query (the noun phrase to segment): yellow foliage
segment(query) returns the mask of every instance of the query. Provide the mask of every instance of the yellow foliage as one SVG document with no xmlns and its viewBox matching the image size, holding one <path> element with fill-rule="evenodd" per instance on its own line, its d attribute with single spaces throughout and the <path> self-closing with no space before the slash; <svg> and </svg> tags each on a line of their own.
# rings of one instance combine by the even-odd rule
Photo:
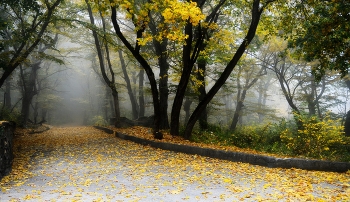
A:
<svg viewBox="0 0 350 202">
<path fill-rule="evenodd" d="M 112 1 L 104 0 L 99 0 L 101 1 L 94 0 L 95 4 L 99 4 L 99 8 L 103 7 L 107 8 L 109 6 L 117 6 L 119 12 L 124 14 L 125 19 L 132 20 L 135 26 L 135 31 L 146 28 L 143 37 L 138 39 L 138 44 L 143 46 L 150 42 L 154 39 L 160 41 L 166 38 L 172 41 L 176 41 L 182 43 L 188 38 L 183 32 L 183 28 L 187 23 L 191 23 L 192 25 L 197 26 L 205 17 L 202 13 L 196 2 L 178 1 L 164 0 L 156 0 L 148 3 L 142 4 L 137 4 L 131 0 L 116 0 Z M 163 22 L 158 22 L 157 27 L 158 32 L 156 34 L 152 33 L 148 30 L 149 14 L 158 15 L 163 16 Z M 213 27 L 215 25 L 210 25 Z"/>
<path fill-rule="evenodd" d="M 162 16 L 164 17 L 164 22 L 170 24 L 183 21 L 185 23 L 188 19 L 194 26 L 198 25 L 199 22 L 205 18 L 201 11 L 197 6 L 196 2 L 187 2 L 173 1 L 169 1 L 168 0 L 169 4 L 166 9 L 162 12 Z"/>
<path fill-rule="evenodd" d="M 286 143 L 288 148 L 296 154 L 301 155 L 312 157 L 322 158 L 325 153 L 329 153 L 333 154 L 337 153 L 337 146 L 341 145 L 348 144 L 348 141 L 344 135 L 343 126 L 338 124 L 338 121 L 333 120 L 328 116 L 321 120 L 314 116 L 308 118 L 298 114 L 293 114 L 302 124 L 302 129 L 299 129 L 295 135 L 290 129 L 286 129 L 280 136 L 282 141 Z"/>
</svg>

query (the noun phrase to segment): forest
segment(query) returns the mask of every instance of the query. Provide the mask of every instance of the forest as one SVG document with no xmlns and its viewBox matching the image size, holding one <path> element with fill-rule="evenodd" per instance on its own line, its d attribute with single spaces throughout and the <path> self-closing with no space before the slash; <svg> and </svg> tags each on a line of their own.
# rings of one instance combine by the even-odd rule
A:
<svg viewBox="0 0 350 202">
<path fill-rule="evenodd" d="M 279 154 L 344 161 L 350 161 L 350 117 L 349 102 L 350 78 L 348 73 L 350 54 L 350 2 L 346 0 L 319 1 L 315 0 L 175 0 L 35 0 L 1 0 L 0 8 L 0 120 L 16 121 L 17 126 L 26 128 L 42 124 L 60 126 L 83 125 L 95 125 L 121 127 L 149 120 L 154 138 L 163 139 L 163 133 L 169 133 L 173 136 L 181 136 L 192 141 L 235 146 Z"/>
</svg>

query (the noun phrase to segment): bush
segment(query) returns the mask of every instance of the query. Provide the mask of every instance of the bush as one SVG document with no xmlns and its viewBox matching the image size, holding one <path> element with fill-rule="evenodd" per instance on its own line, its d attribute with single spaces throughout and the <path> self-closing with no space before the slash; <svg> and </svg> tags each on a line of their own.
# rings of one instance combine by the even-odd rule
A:
<svg viewBox="0 0 350 202">
<path fill-rule="evenodd" d="M 15 109 L 12 112 L 10 109 L 4 108 L 5 109 L 0 109 L 0 121 L 3 120 L 8 121 L 12 121 L 16 123 L 18 125 L 22 124 L 21 123 L 21 115 L 19 111 Z"/>
<path fill-rule="evenodd" d="M 94 116 L 92 119 L 92 124 L 96 126 L 108 126 L 108 122 L 101 116 Z"/>
<path fill-rule="evenodd" d="M 347 153 L 346 148 L 341 146 L 349 144 L 349 140 L 344 135 L 344 129 L 342 125 L 337 121 L 333 120 L 328 116 L 321 120 L 314 116 L 309 117 L 302 115 L 294 114 L 296 120 L 302 124 L 300 129 L 296 131 L 288 128 L 282 132 L 280 137 L 282 141 L 293 154 L 298 155 L 303 155 L 309 157 L 318 158 L 322 159 L 326 157 L 331 158 L 339 158 L 339 153 Z"/>
<path fill-rule="evenodd" d="M 232 144 L 239 147 L 255 149 L 255 150 L 276 153 L 285 154 L 289 154 L 287 150 L 285 145 L 281 142 L 280 135 L 282 132 L 288 128 L 296 128 L 295 124 L 291 122 L 287 122 L 284 118 L 278 123 L 270 123 L 263 125 L 247 126 L 243 126 L 236 129 L 232 135 Z"/>
<path fill-rule="evenodd" d="M 231 137 L 229 131 L 219 126 L 209 124 L 207 130 L 203 131 L 198 130 L 194 131 L 192 137 L 191 135 L 191 140 L 195 142 L 198 142 L 210 144 L 229 145 L 230 139 Z"/>
<path fill-rule="evenodd" d="M 195 131 L 192 136 L 191 140 L 197 142 L 222 145 L 232 145 L 243 148 L 248 148 L 265 152 L 291 156 L 304 156 L 314 158 L 341 161 L 350 161 L 350 137 L 345 137 L 343 131 L 343 126 L 341 126 L 340 122 L 332 119 L 328 116 L 321 120 L 315 117 L 311 117 L 298 115 L 295 114 L 294 120 L 288 121 L 284 119 L 277 123 L 270 123 L 263 125 L 242 126 L 238 128 L 233 132 L 219 126 L 211 125 L 204 131 Z M 298 129 L 297 123 L 301 124 L 302 129 Z"/>
</svg>

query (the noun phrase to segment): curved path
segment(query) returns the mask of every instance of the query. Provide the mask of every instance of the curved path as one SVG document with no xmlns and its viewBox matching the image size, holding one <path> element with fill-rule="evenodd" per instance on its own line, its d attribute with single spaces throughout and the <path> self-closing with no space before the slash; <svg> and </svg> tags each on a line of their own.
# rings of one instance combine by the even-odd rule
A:
<svg viewBox="0 0 350 202">
<path fill-rule="evenodd" d="M 268 168 L 240 163 L 160 150 L 116 138 L 113 134 L 107 134 L 91 127 L 67 127 L 65 128 L 54 128 L 41 134 L 27 135 L 23 134 L 15 139 L 15 153 L 16 157 L 13 170 L 10 175 L 2 179 L 0 183 L 1 187 L 0 201 L 236 201 L 240 200 L 249 201 L 301 201 L 322 199 L 326 201 L 350 201 L 350 173 L 339 173 L 286 169 Z"/>
</svg>

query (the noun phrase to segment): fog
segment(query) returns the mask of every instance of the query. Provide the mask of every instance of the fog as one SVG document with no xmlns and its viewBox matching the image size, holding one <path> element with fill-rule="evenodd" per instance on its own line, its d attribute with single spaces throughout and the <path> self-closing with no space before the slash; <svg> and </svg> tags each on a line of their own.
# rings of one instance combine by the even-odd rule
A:
<svg viewBox="0 0 350 202">
<path fill-rule="evenodd" d="M 102 79 L 100 73 L 95 71 L 100 67 L 93 67 L 93 60 L 96 60 L 96 54 L 92 53 L 93 51 L 85 48 L 80 45 L 63 38 L 59 45 L 60 55 L 64 61 L 63 65 L 48 63 L 43 64 L 41 72 L 48 71 L 50 76 L 46 78 L 47 82 L 50 86 L 49 90 L 43 91 L 34 98 L 41 103 L 41 107 L 47 109 L 48 113 L 45 118 L 47 123 L 52 125 L 61 126 L 91 125 L 101 120 L 108 124 L 110 118 L 115 116 L 112 107 L 112 99 L 111 92 Z M 219 92 L 208 107 L 209 114 L 208 121 L 215 124 L 219 124 L 225 126 L 229 125 L 232 118 L 235 106 L 235 92 L 225 98 L 227 103 L 224 102 L 223 94 Z M 291 110 L 277 83 L 274 81 L 267 92 L 268 96 L 265 109 L 274 110 L 275 118 L 266 118 L 266 121 L 278 121 L 280 117 L 289 118 Z M 117 88 L 119 95 L 121 116 L 132 119 L 132 111 L 129 96 L 126 89 L 125 81 L 122 75 L 119 60 L 114 53 L 114 70 L 116 74 Z M 241 118 L 241 124 L 251 124 L 257 121 L 256 116 L 249 111 L 252 106 L 256 105 L 257 99 L 256 90 L 250 89 L 250 93 L 245 102 L 246 107 Z M 19 74 L 17 71 L 10 79 L 12 84 L 11 91 L 13 110 L 19 112 L 20 110 L 22 96 L 19 84 Z M 153 115 L 153 107 L 150 93 L 148 91 L 145 95 L 146 108 L 145 106 L 145 116 Z M 338 106 L 328 108 L 336 113 L 343 113 L 347 110 Z M 169 94 L 168 111 L 170 121 L 170 115 L 174 94 Z M 130 62 L 128 64 L 128 71 L 137 69 L 137 64 Z M 193 111 L 198 102 L 194 97 L 190 110 Z M 185 111 L 181 109 L 181 124 L 185 118 Z M 33 110 L 31 109 L 29 119 L 34 120 Z M 145 74 L 145 88 L 150 88 Z M 0 91 L 0 96 L 5 97 L 4 87 Z M 154 68 L 155 76 L 159 76 L 158 68 Z M 137 98 L 138 95 L 137 90 L 138 86 L 133 86 Z M 208 91 L 213 82 L 209 81 L 207 88 Z M 39 76 L 44 74 L 39 72 Z M 131 72 L 127 72 L 129 73 L 131 78 Z"/>
</svg>

